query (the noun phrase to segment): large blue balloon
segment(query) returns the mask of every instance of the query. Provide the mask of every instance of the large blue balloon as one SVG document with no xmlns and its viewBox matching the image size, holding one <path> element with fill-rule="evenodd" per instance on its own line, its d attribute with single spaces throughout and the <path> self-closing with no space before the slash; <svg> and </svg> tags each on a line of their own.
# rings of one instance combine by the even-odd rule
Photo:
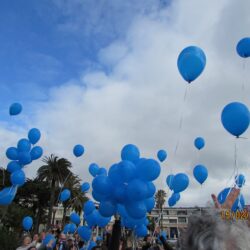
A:
<svg viewBox="0 0 250 250">
<path fill-rule="evenodd" d="M 13 116 L 13 115 L 17 115 L 21 113 L 22 109 L 22 105 L 19 103 L 14 103 L 10 106 L 9 110 L 9 114 Z"/>
<path fill-rule="evenodd" d="M 176 201 L 174 197 L 172 196 L 168 199 L 168 203 L 169 207 L 171 207 L 175 205 L 176 203 Z"/>
<path fill-rule="evenodd" d="M 112 203 L 114 202 L 108 201 L 102 201 L 100 204 L 99 209 L 99 213 L 104 217 L 110 217 L 114 215 L 116 211 L 116 204 Z"/>
<path fill-rule="evenodd" d="M 18 142 L 17 147 L 19 152 L 29 152 L 31 149 L 31 144 L 29 140 L 24 138 L 22 140 L 21 138 Z"/>
<path fill-rule="evenodd" d="M 56 244 L 56 240 L 54 236 L 55 235 L 49 234 L 47 234 L 44 239 L 43 241 L 43 245 L 47 246 L 46 245 L 50 242 L 53 241 L 53 248 L 54 248 Z"/>
<path fill-rule="evenodd" d="M 41 135 L 40 130 L 36 128 L 33 128 L 29 130 L 28 135 L 29 140 L 32 144 L 36 144 L 40 139 Z"/>
<path fill-rule="evenodd" d="M 22 167 L 19 163 L 18 161 L 13 161 L 9 162 L 7 166 L 7 170 L 8 172 L 12 173 L 21 169 Z"/>
<path fill-rule="evenodd" d="M 232 102 L 224 107 L 224 108 L 221 115 L 221 120 L 224 127 L 229 133 L 237 137 L 238 137 L 246 131 L 249 125 L 249 111 L 247 107 L 243 104 L 238 102 Z"/>
<path fill-rule="evenodd" d="M 123 184 L 123 179 L 120 169 L 121 168 L 117 165 L 119 164 L 113 164 L 109 169 L 108 175 L 110 179 L 111 180 L 113 185 L 119 185 Z"/>
<path fill-rule="evenodd" d="M 180 194 L 178 193 L 173 193 L 171 197 L 173 200 L 173 202 L 174 200 L 176 204 L 180 199 Z"/>
<path fill-rule="evenodd" d="M 19 161 L 20 164 L 23 165 L 27 165 L 31 163 L 32 161 L 32 160 L 31 156 L 29 152 L 20 152 L 18 157 Z"/>
<path fill-rule="evenodd" d="M 143 161 L 137 165 L 137 169 L 139 177 L 144 180 L 148 181 L 152 181 L 156 179 L 157 179 L 160 174 L 161 170 L 161 168 L 158 162 L 153 159 L 148 159 L 144 161 Z"/>
<path fill-rule="evenodd" d="M 170 190 L 173 190 L 173 184 L 174 176 L 175 175 L 171 174 L 167 176 L 166 181 L 167 184 Z"/>
<path fill-rule="evenodd" d="M 81 191 L 83 192 L 87 192 L 90 188 L 90 184 L 87 182 L 86 182 L 82 184 L 81 187 Z"/>
<path fill-rule="evenodd" d="M 155 205 L 155 201 L 154 197 L 150 197 L 152 198 L 149 198 L 145 200 L 145 204 L 146 206 L 147 212 L 151 212 Z"/>
<path fill-rule="evenodd" d="M 29 216 L 25 216 L 27 217 L 24 217 L 22 222 L 23 228 L 27 231 L 31 229 L 33 224 L 33 219 Z"/>
<path fill-rule="evenodd" d="M 93 190 L 92 192 L 92 196 L 96 201 L 100 202 L 106 200 L 107 200 L 108 196 L 108 195 L 101 194 Z"/>
<path fill-rule="evenodd" d="M 84 241 L 89 241 L 91 237 L 91 229 L 85 226 L 82 226 L 78 228 L 78 233 L 80 236 Z"/>
<path fill-rule="evenodd" d="M 8 187 L 1 190 L 0 193 L 0 205 L 7 205 L 11 204 L 11 203 L 15 197 L 17 189 L 16 187 L 12 186 L 13 187 Z"/>
<path fill-rule="evenodd" d="M 84 204 L 84 208 L 83 210 L 86 216 L 87 215 L 88 215 L 92 213 L 95 209 L 95 205 L 93 201 L 89 200 L 90 201 L 86 201 Z"/>
<path fill-rule="evenodd" d="M 201 184 L 203 184 L 206 179 L 207 179 L 208 175 L 208 171 L 206 167 L 202 165 L 197 165 L 193 170 L 193 174 L 196 180 Z"/>
<path fill-rule="evenodd" d="M 94 177 L 98 174 L 99 168 L 99 166 L 97 164 L 93 163 L 92 162 L 89 166 L 89 173 Z"/>
<path fill-rule="evenodd" d="M 166 157 L 167 159 L 167 152 L 164 150 L 159 150 L 157 154 L 157 156 L 160 162 L 161 160 L 161 162 L 165 161 Z"/>
<path fill-rule="evenodd" d="M 111 217 L 103 217 L 103 216 L 99 214 L 97 222 L 97 225 L 102 228 L 106 226 L 111 221 Z"/>
<path fill-rule="evenodd" d="M 180 174 L 175 175 L 173 181 L 173 189 L 174 193 L 179 193 L 183 191 L 188 187 L 189 183 L 189 179 L 187 175 L 183 173 L 178 173 Z"/>
<path fill-rule="evenodd" d="M 246 38 L 241 39 L 238 43 L 236 48 L 238 55 L 244 58 L 250 57 L 250 37 L 246 37 Z"/>
<path fill-rule="evenodd" d="M 245 207 L 245 201 L 243 195 L 239 194 L 239 195 L 232 206 L 231 210 L 235 212 L 237 210 L 243 210 Z M 231 189 L 232 188 L 226 188 L 224 189 L 218 194 L 217 198 L 219 203 L 222 204 L 226 201 L 227 196 L 228 196 Z"/>
<path fill-rule="evenodd" d="M 64 189 L 61 193 L 59 199 L 62 203 L 63 202 L 69 199 L 71 195 L 71 193 L 69 189 Z"/>
<path fill-rule="evenodd" d="M 43 150 L 40 146 L 37 146 L 33 147 L 30 153 L 31 158 L 32 160 L 36 160 L 40 158 L 43 154 Z"/>
<path fill-rule="evenodd" d="M 104 195 L 111 192 L 112 191 L 112 187 L 110 179 L 107 176 L 101 175 L 95 177 L 92 183 L 92 187 L 95 192 L 102 194 L 104 194 Z"/>
<path fill-rule="evenodd" d="M 12 185 L 15 186 L 20 186 L 24 185 L 26 179 L 25 174 L 22 170 L 17 170 L 19 171 L 16 171 L 12 173 L 10 178 L 11 180 Z"/>
<path fill-rule="evenodd" d="M 13 147 L 9 147 L 6 151 L 6 155 L 8 159 L 13 160 L 18 160 L 19 155 L 18 152 L 17 148 Z"/>
<path fill-rule="evenodd" d="M 145 217 L 146 213 L 147 213 L 147 209 L 145 205 L 144 201 L 135 201 L 137 202 L 132 202 L 124 205 L 126 205 L 126 210 L 129 216 L 130 216 L 135 219 L 140 219 L 144 217 Z"/>
<path fill-rule="evenodd" d="M 82 145 L 78 144 L 79 145 L 75 145 L 73 151 L 74 155 L 77 157 L 79 157 L 83 155 L 84 153 L 84 147 Z"/>
<path fill-rule="evenodd" d="M 136 169 L 135 165 L 132 162 L 124 160 L 122 161 L 118 164 L 118 170 L 122 178 L 123 183 L 124 182 L 128 182 L 132 180 L 136 177 Z"/>
<path fill-rule="evenodd" d="M 235 177 L 235 183 L 240 189 L 245 183 L 245 179 L 244 175 L 240 174 L 236 176 Z"/>
<path fill-rule="evenodd" d="M 185 80 L 189 83 L 193 81 L 201 74 L 205 67 L 206 63 L 206 57 L 202 49 L 198 47 L 194 46 L 190 46 L 183 49 L 178 58 L 177 65 L 180 73 L 184 79 Z"/>
<path fill-rule="evenodd" d="M 127 185 L 123 184 L 120 185 L 115 187 L 117 188 L 114 189 L 114 193 L 113 194 L 115 199 L 117 203 L 126 203 L 128 199 L 127 194 Z"/>
<path fill-rule="evenodd" d="M 103 175 L 107 176 L 107 172 L 106 168 L 102 167 L 100 168 L 99 169 L 97 175 Z"/>
<path fill-rule="evenodd" d="M 197 137 L 194 142 L 195 147 L 199 150 L 201 150 L 205 145 L 205 140 L 201 137 Z"/>
<path fill-rule="evenodd" d="M 69 226 L 69 232 L 70 234 L 74 234 L 76 232 L 77 228 L 77 227 L 74 223 L 70 223 Z"/>
<path fill-rule="evenodd" d="M 86 220 L 89 227 L 92 227 L 97 225 L 99 214 L 97 210 L 95 209 L 91 214 L 85 215 L 84 216 L 85 220 Z"/>
<path fill-rule="evenodd" d="M 124 146 L 121 152 L 121 159 L 124 160 L 130 161 L 132 162 L 136 162 L 140 157 L 140 152 L 138 148 L 136 148 L 138 147 L 132 144 L 129 144 Z"/>
<path fill-rule="evenodd" d="M 132 201 L 136 201 L 143 200 L 147 197 L 148 187 L 146 182 L 139 179 L 135 179 L 128 183 L 127 190 L 127 197 Z"/>
<path fill-rule="evenodd" d="M 147 194 L 146 198 L 150 198 L 150 197 L 154 196 L 155 192 L 156 192 L 156 188 L 154 184 L 151 182 L 147 182 Z"/>
<path fill-rule="evenodd" d="M 70 216 L 70 221 L 75 224 L 78 225 L 81 223 L 80 216 L 76 213 L 72 213 Z"/>
</svg>

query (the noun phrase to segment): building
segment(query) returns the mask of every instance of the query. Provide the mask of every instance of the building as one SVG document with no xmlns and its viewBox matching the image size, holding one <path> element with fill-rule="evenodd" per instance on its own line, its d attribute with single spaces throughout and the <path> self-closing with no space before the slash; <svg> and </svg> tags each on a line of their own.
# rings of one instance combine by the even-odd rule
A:
<svg viewBox="0 0 250 250">
<path fill-rule="evenodd" d="M 210 209 L 207 207 L 202 207 L 204 208 L 196 207 L 184 207 L 186 208 L 178 207 L 164 207 L 162 211 L 159 209 L 154 208 L 150 214 L 149 213 L 149 218 L 153 219 L 156 223 L 160 221 L 160 217 L 161 219 L 161 225 L 163 229 L 167 232 L 168 237 L 172 239 L 174 238 L 178 238 L 181 229 L 185 229 L 187 227 L 189 216 L 193 214 L 197 214 Z"/>
</svg>

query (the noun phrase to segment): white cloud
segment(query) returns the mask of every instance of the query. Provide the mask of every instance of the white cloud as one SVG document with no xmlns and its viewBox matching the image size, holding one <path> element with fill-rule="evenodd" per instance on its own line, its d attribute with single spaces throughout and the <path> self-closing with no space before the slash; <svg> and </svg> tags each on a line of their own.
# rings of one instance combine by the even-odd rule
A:
<svg viewBox="0 0 250 250">
<path fill-rule="evenodd" d="M 138 16 L 127 31 L 125 39 L 116 41 L 100 51 L 99 58 L 101 63 L 113 70 L 108 74 L 102 71 L 95 71 L 85 72 L 81 79 L 72 81 L 50 91 L 48 102 L 36 104 L 36 114 L 33 118 L 34 125 L 42 129 L 44 133 L 43 143 L 46 154 L 54 153 L 72 160 L 75 172 L 84 180 L 90 180 L 88 169 L 89 163 L 96 162 L 102 166 L 109 167 L 113 162 L 119 161 L 120 150 L 124 144 L 133 143 L 140 147 L 142 155 L 148 157 L 155 157 L 158 150 L 165 147 L 169 154 L 169 160 L 163 164 L 161 176 L 157 182 L 158 187 L 165 187 L 165 176 L 170 173 L 184 172 L 188 173 L 191 179 L 190 187 L 183 194 L 179 205 L 205 205 L 213 192 L 217 193 L 227 185 L 232 185 L 232 179 L 228 180 L 234 168 L 234 141 L 231 137 L 223 128 L 220 122 L 220 113 L 226 103 L 236 100 L 244 100 L 248 106 L 249 102 L 246 98 L 249 92 L 249 87 L 245 84 L 246 89 L 243 94 L 241 87 L 243 80 L 242 60 L 238 57 L 235 51 L 236 42 L 242 37 L 247 35 L 250 19 L 247 11 L 250 7 L 250 1 L 193 1 L 174 1 L 171 6 L 161 11 L 156 10 L 147 15 Z M 187 85 L 178 73 L 176 63 L 179 52 L 186 46 L 191 44 L 197 45 L 203 48 L 207 56 L 207 65 L 203 74 L 193 83 L 189 86 L 187 100 L 183 102 L 184 91 Z M 248 149 L 250 140 L 238 140 L 239 147 L 238 156 L 240 171 L 246 175 L 247 183 L 250 177 Z M 195 163 L 201 163 L 207 166 L 209 171 L 209 178 L 202 188 L 192 179 L 192 168 Z M 200 157 L 198 162 L 193 145 L 193 141 L 196 136 L 203 136 L 207 143 L 206 148 L 200 152 Z M 76 160 L 72 154 L 73 145 L 81 143 L 87 148 L 84 157 Z M 178 129 L 182 107 L 184 120 L 182 131 Z M 179 136 L 180 144 L 176 157 L 173 152 Z M 250 184 L 246 184 L 243 194 L 248 189 Z M 250 201 L 246 194 L 246 201 Z"/>
</svg>

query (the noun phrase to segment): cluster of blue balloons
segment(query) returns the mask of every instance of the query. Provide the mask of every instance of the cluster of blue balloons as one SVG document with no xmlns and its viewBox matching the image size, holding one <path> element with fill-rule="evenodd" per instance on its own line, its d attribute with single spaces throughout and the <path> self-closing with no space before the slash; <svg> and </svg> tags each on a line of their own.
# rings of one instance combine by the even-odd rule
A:
<svg viewBox="0 0 250 250">
<path fill-rule="evenodd" d="M 121 161 L 112 165 L 107 173 L 106 169 L 99 168 L 98 164 L 91 164 L 89 167 L 89 171 L 94 178 L 92 182 L 92 189 L 93 187 L 92 196 L 96 201 L 100 202 L 99 211 L 97 211 L 92 207 L 91 213 L 88 211 L 84 211 L 86 221 L 91 224 L 94 221 L 93 218 L 98 218 L 99 215 L 105 218 L 109 221 L 112 216 L 117 213 L 120 214 L 122 223 L 125 227 L 134 229 L 137 236 L 141 236 L 147 233 L 146 227 L 147 223 L 146 214 L 154 208 L 155 203 L 154 196 L 156 189 L 153 183 L 153 181 L 157 179 L 161 172 L 161 168 L 158 162 L 153 159 L 140 158 L 140 153 L 138 148 L 135 145 L 129 144 L 124 146 L 121 152 Z M 166 158 L 166 154 L 165 156 L 161 159 Z M 87 210 L 88 206 L 86 202 Z"/>
<path fill-rule="evenodd" d="M 169 199 L 168 200 L 168 205 L 171 207 L 175 205 L 180 199 L 180 193 L 184 191 L 188 186 L 189 184 L 189 180 L 188 176 L 184 173 L 179 173 L 175 175 L 171 174 L 167 176 L 166 181 L 167 185 L 169 188 L 169 189 L 173 191 L 173 192 Z"/>
<path fill-rule="evenodd" d="M 180 73 L 184 80 L 190 83 L 196 79 L 203 71 L 205 67 L 206 63 L 206 58 L 205 54 L 202 49 L 196 46 L 189 46 L 182 50 L 178 57 L 177 63 L 178 69 Z"/>
<path fill-rule="evenodd" d="M 9 205 L 14 198 L 18 187 L 22 186 L 25 183 L 26 179 L 24 171 L 22 169 L 24 166 L 29 164 L 33 161 L 38 159 L 42 156 L 43 152 L 42 148 L 39 146 L 34 146 L 40 139 L 41 135 L 40 131 L 36 128 L 32 128 L 28 133 L 28 139 L 24 138 L 19 140 L 16 147 L 9 147 L 6 151 L 6 156 L 10 161 L 7 166 L 7 171 L 11 173 L 10 179 L 13 187 L 8 187 L 1 190 L 0 195 L 0 205 Z"/>
</svg>

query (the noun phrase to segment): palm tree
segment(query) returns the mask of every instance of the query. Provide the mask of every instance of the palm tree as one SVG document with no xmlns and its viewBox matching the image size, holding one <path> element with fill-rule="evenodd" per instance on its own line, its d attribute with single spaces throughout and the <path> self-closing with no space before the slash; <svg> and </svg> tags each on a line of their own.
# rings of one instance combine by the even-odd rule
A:
<svg viewBox="0 0 250 250">
<path fill-rule="evenodd" d="M 79 214 L 82 212 L 84 203 L 89 199 L 84 195 L 86 194 L 81 191 L 80 183 L 80 179 L 75 175 L 71 175 L 65 183 L 65 188 L 68 188 L 71 192 L 71 198 L 63 203 L 64 210 L 63 213 L 63 225 L 65 224 L 66 220 L 66 215 L 67 209 L 71 209 L 70 208 Z"/>
<path fill-rule="evenodd" d="M 155 196 L 156 204 L 156 208 L 160 209 L 161 213 L 160 214 L 161 218 L 160 216 L 160 223 L 162 229 L 162 214 L 163 206 L 166 200 L 167 195 L 165 191 L 163 190 L 158 190 Z"/>
<path fill-rule="evenodd" d="M 48 157 L 44 157 L 42 161 L 46 164 L 42 166 L 38 169 L 37 174 L 37 179 L 40 181 L 45 181 L 49 183 L 51 192 L 50 195 L 50 202 L 47 225 L 47 229 L 49 229 L 51 225 L 52 212 L 54 204 L 55 204 L 55 190 L 61 185 L 63 186 L 66 179 L 73 175 L 73 174 L 70 169 L 72 165 L 67 159 L 63 158 L 59 158 L 53 154 Z"/>
</svg>

